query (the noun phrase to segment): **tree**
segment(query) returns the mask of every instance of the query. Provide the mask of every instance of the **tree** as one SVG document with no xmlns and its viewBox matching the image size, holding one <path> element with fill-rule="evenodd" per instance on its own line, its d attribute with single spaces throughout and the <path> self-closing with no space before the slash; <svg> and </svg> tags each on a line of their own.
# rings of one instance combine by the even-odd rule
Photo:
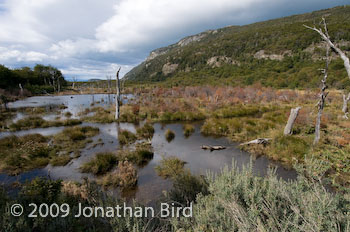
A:
<svg viewBox="0 0 350 232">
<path fill-rule="evenodd" d="M 314 27 L 310 27 L 306 25 L 304 25 L 305 27 L 310 29 L 316 31 L 321 37 L 340 57 L 343 60 L 345 69 L 346 69 L 349 80 L 350 78 L 350 63 L 349 59 L 343 51 L 334 44 L 331 40 L 327 30 L 326 21 L 324 17 L 323 16 L 322 20 L 324 27 L 325 32 L 323 32 L 322 28 L 317 29 L 314 25 Z M 347 98 L 344 92 L 343 94 L 343 109 L 344 117 L 347 118 L 348 111 L 348 107 L 347 106 L 350 99 L 350 93 L 348 97 Z"/>
</svg>

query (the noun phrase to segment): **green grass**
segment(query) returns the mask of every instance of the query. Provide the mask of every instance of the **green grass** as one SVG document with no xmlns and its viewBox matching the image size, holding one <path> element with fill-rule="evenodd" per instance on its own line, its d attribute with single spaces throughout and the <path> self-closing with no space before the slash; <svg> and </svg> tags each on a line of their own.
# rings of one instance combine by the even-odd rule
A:
<svg viewBox="0 0 350 232">
<path fill-rule="evenodd" d="M 83 172 L 89 173 L 88 172 L 98 175 L 104 174 L 112 169 L 117 163 L 117 158 L 115 154 L 109 153 L 98 153 L 94 158 L 87 162 L 83 164 L 79 169 Z"/>
</svg>

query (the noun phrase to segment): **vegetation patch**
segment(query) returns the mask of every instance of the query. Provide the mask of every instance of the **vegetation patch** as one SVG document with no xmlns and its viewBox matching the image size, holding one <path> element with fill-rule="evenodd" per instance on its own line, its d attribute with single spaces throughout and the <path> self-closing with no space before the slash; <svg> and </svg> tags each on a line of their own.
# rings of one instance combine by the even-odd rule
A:
<svg viewBox="0 0 350 232">
<path fill-rule="evenodd" d="M 137 128 L 137 135 L 139 138 L 148 139 L 152 139 L 152 138 L 154 134 L 154 129 L 152 125 L 148 123 L 145 123 L 143 127 Z"/>
<path fill-rule="evenodd" d="M 102 107 L 92 107 L 87 108 L 78 114 L 79 116 L 83 116 L 81 119 L 81 120 L 89 122 L 100 123 L 110 123 L 115 122 L 115 115 L 111 112 L 113 112 L 113 108 L 106 109 Z M 91 116 L 85 116 L 89 114 L 94 114 Z"/>
<path fill-rule="evenodd" d="M 133 188 L 137 185 L 137 179 L 138 177 L 136 168 L 130 162 L 126 161 L 122 161 L 118 163 L 118 166 L 116 170 L 103 176 L 99 181 L 100 184 L 106 187 L 111 186 L 115 187 L 119 187 L 123 190 L 125 190 Z"/>
<path fill-rule="evenodd" d="M 190 124 L 185 124 L 183 127 L 183 132 L 185 137 L 187 138 L 193 134 L 195 130 L 194 126 Z"/>
<path fill-rule="evenodd" d="M 124 145 L 130 144 L 135 142 L 137 138 L 137 136 L 133 133 L 127 130 L 119 130 L 118 133 L 118 138 L 119 144 Z"/>
<path fill-rule="evenodd" d="M 138 145 L 135 150 L 122 150 L 118 152 L 117 156 L 119 161 L 124 161 L 126 160 L 131 162 L 139 166 L 143 166 L 147 164 L 151 159 L 153 159 L 154 154 L 150 146 L 146 145 Z"/>
<path fill-rule="evenodd" d="M 81 120 L 75 119 L 69 119 L 61 121 L 49 121 L 45 120 L 38 116 L 31 116 L 21 119 L 16 122 L 11 124 L 9 127 L 11 131 L 28 130 L 26 129 L 41 128 L 53 127 L 66 126 L 71 126 L 81 124 Z"/>
<path fill-rule="evenodd" d="M 170 142 L 175 138 L 175 134 L 172 130 L 168 129 L 167 129 L 165 133 L 165 137 L 168 142 Z"/>
<path fill-rule="evenodd" d="M 155 167 L 155 171 L 156 171 L 158 175 L 166 179 L 169 178 L 174 178 L 180 174 L 183 173 L 184 169 L 184 164 L 185 166 L 186 162 L 174 156 L 169 156 L 171 157 L 163 157 L 159 164 Z"/>
<path fill-rule="evenodd" d="M 97 153 L 95 157 L 81 166 L 80 169 L 83 172 L 89 172 L 98 175 L 104 174 L 109 171 L 115 166 L 117 162 L 117 158 L 115 154 L 109 153 Z"/>
<path fill-rule="evenodd" d="M 49 163 L 50 159 L 50 153 L 52 149 L 48 144 L 49 138 L 43 136 L 39 134 L 31 134 L 20 137 L 13 136 L 6 137 L 0 140 L 0 157 L 2 161 L 0 167 L 1 172 L 5 172 L 12 175 L 16 175 L 22 172 L 45 166 Z"/>
</svg>

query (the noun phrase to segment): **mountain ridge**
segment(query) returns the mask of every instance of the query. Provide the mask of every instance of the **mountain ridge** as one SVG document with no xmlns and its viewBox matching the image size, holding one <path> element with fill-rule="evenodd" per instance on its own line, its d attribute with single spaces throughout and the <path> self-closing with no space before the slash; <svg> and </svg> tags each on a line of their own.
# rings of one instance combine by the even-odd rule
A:
<svg viewBox="0 0 350 232">
<path fill-rule="evenodd" d="M 304 87 L 317 81 L 318 69 L 322 62 L 323 51 L 320 37 L 313 31 L 306 29 L 303 25 L 314 25 L 321 20 L 322 16 L 326 16 L 331 37 L 336 42 L 348 53 L 350 49 L 350 6 L 340 6 L 334 8 L 326 9 L 303 14 L 274 19 L 241 26 L 229 26 L 212 30 L 208 30 L 195 35 L 188 36 L 171 45 L 153 50 L 146 60 L 126 74 L 125 78 L 130 81 L 141 82 L 164 82 L 174 85 L 184 85 L 212 83 L 222 83 L 234 85 L 240 84 L 244 85 L 259 82 L 269 86 L 278 87 Z M 297 84 L 297 80 L 307 72 L 313 75 L 311 82 Z M 343 74 L 335 54 L 333 54 L 334 64 L 331 68 L 338 75 Z M 339 78 L 331 77 L 333 84 L 340 88 L 350 85 Z M 286 83 L 289 79 L 293 79 L 291 83 Z M 261 77 L 263 72 L 266 77 Z M 312 72 L 311 68 L 316 68 Z"/>
</svg>

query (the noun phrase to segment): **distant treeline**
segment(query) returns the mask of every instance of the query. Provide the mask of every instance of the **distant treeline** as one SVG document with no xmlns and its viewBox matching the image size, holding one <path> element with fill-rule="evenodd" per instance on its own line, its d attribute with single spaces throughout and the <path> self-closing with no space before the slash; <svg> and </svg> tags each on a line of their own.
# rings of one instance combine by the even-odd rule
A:
<svg viewBox="0 0 350 232">
<path fill-rule="evenodd" d="M 57 92 L 61 91 L 62 87 L 66 86 L 67 82 L 64 78 L 60 70 L 50 65 L 48 66 L 38 64 L 32 69 L 28 67 L 24 67 L 16 69 L 10 69 L 4 66 L 5 65 L 0 65 L 0 89 L 4 89 L 9 91 L 20 90 L 22 86 L 22 88 L 27 90 L 34 94 L 39 94 Z"/>
</svg>

